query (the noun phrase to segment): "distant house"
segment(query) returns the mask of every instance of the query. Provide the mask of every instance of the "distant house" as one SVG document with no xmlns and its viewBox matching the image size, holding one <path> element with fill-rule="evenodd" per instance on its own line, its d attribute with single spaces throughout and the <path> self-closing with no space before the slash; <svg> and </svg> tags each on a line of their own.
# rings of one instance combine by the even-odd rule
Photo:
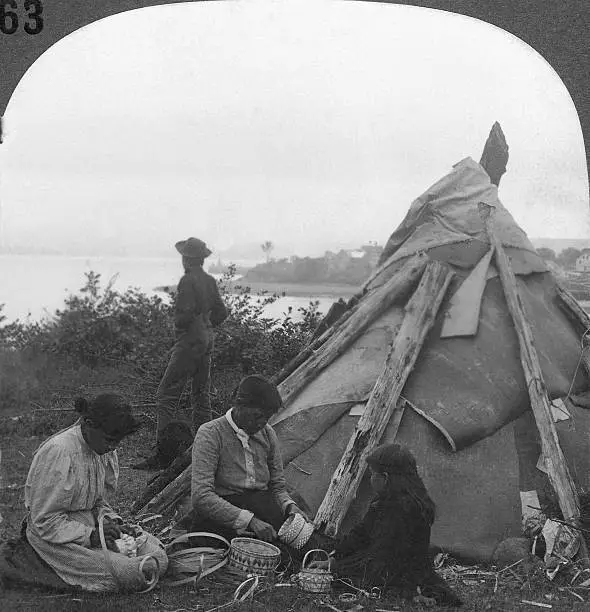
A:
<svg viewBox="0 0 590 612">
<path fill-rule="evenodd" d="M 590 272 L 590 249 L 583 249 L 582 253 L 577 257 L 575 264 L 575 270 L 578 272 Z"/>
</svg>

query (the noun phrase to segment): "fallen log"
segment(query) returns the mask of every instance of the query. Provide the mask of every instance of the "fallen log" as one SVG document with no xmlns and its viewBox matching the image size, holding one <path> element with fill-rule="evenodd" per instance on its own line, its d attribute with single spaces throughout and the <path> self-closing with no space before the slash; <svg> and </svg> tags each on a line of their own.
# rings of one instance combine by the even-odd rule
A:
<svg viewBox="0 0 590 612">
<path fill-rule="evenodd" d="M 412 370 L 427 335 L 434 323 L 440 306 L 453 276 L 448 266 L 437 261 L 431 261 L 427 265 L 418 287 L 406 306 L 404 319 L 391 347 L 382 370 L 374 386 L 364 411 L 357 424 L 316 515 L 314 523 L 318 530 L 331 537 L 335 536 L 355 496 L 366 469 L 366 457 L 380 442 L 386 427 L 391 421 L 396 433 L 401 422 L 405 401 L 400 399 L 401 392 Z"/>
<path fill-rule="evenodd" d="M 171 466 L 157 474 L 147 485 L 139 498 L 132 506 L 131 511 L 134 514 L 139 514 L 142 509 L 159 493 L 170 483 L 176 479 L 187 467 L 191 465 L 192 451 L 192 444 L 183 454 L 175 459 Z"/>
<path fill-rule="evenodd" d="M 149 512 L 160 514 L 165 514 L 175 506 L 185 495 L 190 494 L 191 480 L 191 464 L 179 475 L 143 506 L 139 510 L 138 514 Z"/>
<path fill-rule="evenodd" d="M 516 278 L 504 249 L 494 230 L 492 207 L 482 203 L 480 207 L 480 213 L 485 222 L 486 230 L 491 244 L 495 249 L 495 259 L 508 308 L 517 334 L 520 351 L 520 357 L 530 398 L 532 410 L 540 436 L 543 455 L 546 461 L 546 467 L 550 482 L 557 495 L 564 520 L 578 524 L 580 515 L 579 499 L 577 489 L 569 471 L 565 457 L 561 448 L 551 409 L 533 336 L 519 291 Z M 584 541 L 581 545 L 581 557 L 588 561 L 588 555 Z"/>
<path fill-rule="evenodd" d="M 278 386 L 285 407 L 295 398 L 297 394 L 337 358 L 344 353 L 365 330 L 368 326 L 394 303 L 405 298 L 417 283 L 425 267 L 428 257 L 422 254 L 411 258 L 382 286 L 365 296 L 359 303 L 349 317 L 334 331 L 329 339 L 319 347 L 317 351 L 311 353 L 307 360 L 303 363 Z"/>
</svg>

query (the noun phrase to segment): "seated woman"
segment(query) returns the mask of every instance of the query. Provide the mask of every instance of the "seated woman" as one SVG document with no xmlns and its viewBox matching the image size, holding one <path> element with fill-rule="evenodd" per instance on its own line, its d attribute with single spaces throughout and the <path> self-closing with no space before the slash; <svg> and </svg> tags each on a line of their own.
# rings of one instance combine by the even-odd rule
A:
<svg viewBox="0 0 590 612">
<path fill-rule="evenodd" d="M 251 375 L 241 381 L 235 395 L 233 407 L 223 416 L 200 426 L 193 443 L 191 493 L 192 511 L 180 520 L 175 527 L 189 531 L 210 531 L 230 539 L 240 534 L 253 533 L 256 538 L 270 542 L 276 539 L 278 530 L 288 515 L 297 513 L 305 515 L 286 491 L 281 454 L 277 437 L 268 420 L 283 405 L 277 387 L 259 375 Z"/>
<path fill-rule="evenodd" d="M 101 394 L 90 402 L 82 398 L 76 400 L 75 408 L 82 416 L 75 424 L 45 441 L 36 452 L 29 471 L 25 487 L 25 504 L 28 512 L 23 536 L 40 558 L 65 584 L 91 591 L 116 591 L 121 586 L 111 572 L 101 548 L 97 518 L 103 513 L 108 512 L 112 517 L 104 522 L 105 541 L 110 552 L 105 553 L 121 568 L 138 561 L 119 553 L 115 540 L 121 537 L 121 530 L 130 532 L 120 525 L 120 520 L 107 501 L 116 491 L 119 470 L 116 449 L 123 438 L 137 431 L 139 424 L 132 415 L 129 405 L 117 394 Z M 158 540 L 146 533 L 147 539 L 138 547 L 137 556 L 151 554 L 158 559 L 160 575 L 167 569 L 167 557 Z M 146 571 L 155 571 L 155 563 L 148 559 Z M 130 583 L 126 588 L 136 588 Z M 137 581 L 142 582 L 138 572 Z"/>
<path fill-rule="evenodd" d="M 393 587 L 406 597 L 420 596 L 431 599 L 439 604 L 456 606 L 461 605 L 461 601 L 435 572 L 429 549 L 430 533 L 435 513 L 435 506 L 428 494 L 418 473 L 414 457 L 408 450 L 396 444 L 378 446 L 367 458 L 371 475 L 371 485 L 376 495 L 362 521 L 352 529 L 350 533 L 336 541 L 332 568 L 340 578 L 349 578 L 355 584 L 364 588 L 379 587 L 383 591 Z"/>
</svg>

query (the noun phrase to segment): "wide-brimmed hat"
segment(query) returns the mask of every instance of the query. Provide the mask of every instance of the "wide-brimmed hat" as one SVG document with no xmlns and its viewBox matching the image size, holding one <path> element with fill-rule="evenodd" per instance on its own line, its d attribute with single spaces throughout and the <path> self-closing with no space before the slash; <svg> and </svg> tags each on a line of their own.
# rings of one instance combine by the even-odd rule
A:
<svg viewBox="0 0 590 612">
<path fill-rule="evenodd" d="M 194 237 L 190 237 L 187 239 L 176 243 L 175 247 L 180 254 L 187 257 L 193 257 L 197 258 L 199 257 L 206 258 L 213 252 L 207 247 L 206 243 L 199 239 Z"/>
</svg>

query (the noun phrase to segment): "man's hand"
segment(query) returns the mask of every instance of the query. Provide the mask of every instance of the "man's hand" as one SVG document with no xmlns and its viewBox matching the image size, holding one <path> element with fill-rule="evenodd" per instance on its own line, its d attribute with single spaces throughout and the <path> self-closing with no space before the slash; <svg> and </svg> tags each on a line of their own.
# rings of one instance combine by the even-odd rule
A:
<svg viewBox="0 0 590 612">
<path fill-rule="evenodd" d="M 277 539 L 277 534 L 273 526 L 253 516 L 247 528 L 254 533 L 258 539 L 268 542 L 271 542 Z"/>
<path fill-rule="evenodd" d="M 286 513 L 287 516 L 291 516 L 297 514 L 298 514 L 302 515 L 304 519 L 308 522 L 311 522 L 310 518 L 308 517 L 306 513 L 299 508 L 293 501 L 292 503 L 291 503 L 287 506 Z"/>
</svg>

